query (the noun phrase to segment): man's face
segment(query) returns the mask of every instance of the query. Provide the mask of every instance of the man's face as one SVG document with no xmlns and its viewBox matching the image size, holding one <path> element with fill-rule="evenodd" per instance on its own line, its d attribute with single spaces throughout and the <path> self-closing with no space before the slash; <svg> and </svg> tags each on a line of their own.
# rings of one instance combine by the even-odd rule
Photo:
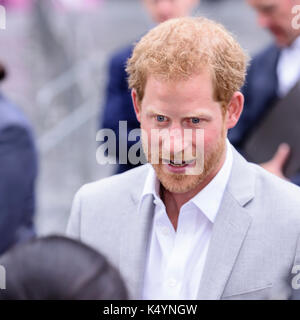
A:
<svg viewBox="0 0 300 320">
<path fill-rule="evenodd" d="M 199 0 L 143 0 L 145 6 L 152 18 L 156 23 L 160 23 L 172 18 L 182 17 L 183 16 L 187 16 Z"/>
<path fill-rule="evenodd" d="M 144 97 L 139 105 L 133 92 L 133 98 L 138 119 L 141 123 L 143 147 L 149 162 L 154 159 L 152 152 L 159 154 L 159 162 L 153 165 L 157 175 L 164 188 L 174 193 L 184 193 L 195 189 L 210 176 L 217 173 L 225 157 L 227 127 L 225 121 L 226 116 L 222 111 L 221 104 L 213 100 L 213 88 L 211 76 L 208 71 L 204 71 L 199 75 L 192 76 L 188 80 L 176 81 L 165 81 L 150 75 L 146 83 Z M 195 175 L 185 174 L 201 162 L 198 158 L 204 158 L 204 168 Z M 167 143 L 165 138 L 158 133 L 163 130 L 169 133 L 170 139 Z M 204 136 L 199 144 L 197 138 L 196 131 L 204 132 Z M 189 140 L 184 139 L 186 129 L 192 133 Z M 166 160 L 166 154 L 170 155 L 171 162 Z M 183 159 L 177 163 L 175 159 Z M 159 149 L 154 147 L 158 145 Z"/>
<path fill-rule="evenodd" d="M 292 20 L 294 15 L 292 13 L 292 9 L 294 5 L 300 4 L 300 1 L 296 0 L 247 0 L 250 6 L 251 6 L 256 10 L 258 17 L 258 22 L 262 28 L 266 28 L 272 33 L 275 38 L 275 40 L 279 46 L 289 46 L 295 39 L 299 35 L 299 31 L 293 29 L 292 24 Z"/>
</svg>

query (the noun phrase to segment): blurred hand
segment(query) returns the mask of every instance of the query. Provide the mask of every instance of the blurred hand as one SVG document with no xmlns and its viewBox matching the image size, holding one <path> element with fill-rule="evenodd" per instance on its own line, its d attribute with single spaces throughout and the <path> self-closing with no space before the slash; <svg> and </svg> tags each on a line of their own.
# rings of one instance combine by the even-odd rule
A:
<svg viewBox="0 0 300 320">
<path fill-rule="evenodd" d="M 284 143 L 280 144 L 277 150 L 272 159 L 267 162 L 261 164 L 262 167 L 268 171 L 274 174 L 283 179 L 288 180 L 284 175 L 283 172 L 283 168 L 287 160 L 290 153 L 290 147 L 287 143 Z"/>
</svg>

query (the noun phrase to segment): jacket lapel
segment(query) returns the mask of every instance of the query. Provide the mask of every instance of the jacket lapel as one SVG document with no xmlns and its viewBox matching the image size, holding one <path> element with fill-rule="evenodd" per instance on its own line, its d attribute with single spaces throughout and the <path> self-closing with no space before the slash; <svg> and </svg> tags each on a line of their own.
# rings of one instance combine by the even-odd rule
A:
<svg viewBox="0 0 300 320">
<path fill-rule="evenodd" d="M 198 299 L 220 299 L 225 287 L 251 223 L 252 218 L 245 207 L 247 203 L 253 199 L 254 195 L 255 175 L 249 164 L 233 148 L 233 163 L 231 175 L 217 216 L 214 225 L 211 240 L 203 273 L 198 294 Z M 138 207 L 142 190 L 138 190 L 133 196 L 131 205 L 124 211 L 122 217 L 120 257 L 119 267 L 122 275 L 127 285 L 129 293 L 131 299 L 141 299 L 149 236 L 151 232 L 154 210 L 153 196 L 147 196 L 142 203 L 140 211 Z"/>
<path fill-rule="evenodd" d="M 254 196 L 254 174 L 248 163 L 233 149 L 234 157 L 231 176 L 226 189 L 224 195 L 213 229 L 211 240 L 203 273 L 198 294 L 198 299 L 220 299 L 224 290 L 248 230 L 252 219 L 245 206 Z"/>
<path fill-rule="evenodd" d="M 123 223 L 121 239 L 120 256 L 120 264 L 119 262 L 120 271 L 125 281 L 131 299 L 141 299 L 145 266 L 147 255 L 147 251 L 148 241 L 152 225 L 154 211 L 153 196 L 148 195 L 144 200 L 140 209 L 139 210 L 137 201 L 123 213 Z"/>
<path fill-rule="evenodd" d="M 251 217 L 232 199 L 230 194 L 226 192 L 220 211 L 214 225 L 212 237 L 202 278 L 200 285 L 198 299 L 220 299 L 237 257 L 251 222 Z"/>
</svg>

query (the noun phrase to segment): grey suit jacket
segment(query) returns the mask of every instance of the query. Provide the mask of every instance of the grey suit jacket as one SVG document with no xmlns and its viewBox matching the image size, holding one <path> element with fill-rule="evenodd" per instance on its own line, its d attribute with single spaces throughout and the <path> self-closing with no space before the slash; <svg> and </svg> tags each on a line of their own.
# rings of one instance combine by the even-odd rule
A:
<svg viewBox="0 0 300 320">
<path fill-rule="evenodd" d="M 256 165 L 249 163 L 233 148 L 233 165 L 231 175 L 213 228 L 212 235 L 198 294 L 198 299 L 289 299 L 292 291 L 291 282 L 291 271 L 294 264 L 300 264 L 300 243 L 298 239 L 300 232 L 300 188 L 276 177 Z M 66 233 L 88 244 L 105 254 L 111 263 L 118 268 L 125 280 L 132 300 L 141 298 L 148 240 L 152 224 L 154 209 L 153 198 L 149 196 L 138 213 L 139 202 L 150 164 L 83 186 L 76 194 Z"/>
</svg>

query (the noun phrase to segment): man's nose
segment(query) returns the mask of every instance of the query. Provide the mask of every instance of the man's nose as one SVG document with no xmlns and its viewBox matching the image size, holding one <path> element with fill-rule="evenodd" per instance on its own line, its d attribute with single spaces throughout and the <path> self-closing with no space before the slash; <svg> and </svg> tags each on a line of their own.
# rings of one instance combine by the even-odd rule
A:
<svg viewBox="0 0 300 320">
<path fill-rule="evenodd" d="M 188 140 L 184 138 L 184 134 L 182 129 L 180 128 L 173 128 L 168 131 L 168 136 L 165 136 L 163 140 L 163 149 L 165 150 L 169 150 L 171 154 L 174 154 L 181 153 L 186 149 L 188 145 L 188 141 L 185 140 Z"/>
</svg>

